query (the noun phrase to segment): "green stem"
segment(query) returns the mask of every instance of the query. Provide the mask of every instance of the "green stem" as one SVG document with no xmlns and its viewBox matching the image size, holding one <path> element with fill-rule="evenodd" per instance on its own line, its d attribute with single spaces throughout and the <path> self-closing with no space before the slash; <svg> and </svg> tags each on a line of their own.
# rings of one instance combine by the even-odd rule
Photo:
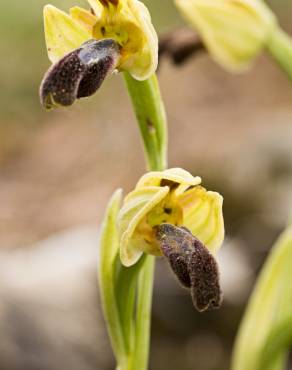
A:
<svg viewBox="0 0 292 370">
<path fill-rule="evenodd" d="M 124 73 L 126 83 L 136 115 L 144 145 L 148 169 L 153 171 L 166 169 L 167 165 L 167 127 L 166 116 L 161 96 L 158 82 L 155 74 L 145 81 L 138 81 L 132 78 L 128 73 Z M 146 256 L 145 260 L 139 274 L 137 292 L 137 304 L 136 311 L 134 348 L 128 364 L 127 370 L 147 370 L 148 364 L 150 341 L 151 314 L 155 261 L 154 256 Z"/>
<path fill-rule="evenodd" d="M 292 79 L 292 40 L 290 36 L 281 29 L 277 28 L 271 35 L 266 46 L 268 51 L 273 57 L 279 65 L 284 72 L 288 75 L 288 77 Z"/>
<path fill-rule="evenodd" d="M 155 264 L 155 257 L 148 255 L 140 272 L 138 283 L 137 312 L 135 330 L 135 350 L 133 354 L 132 370 L 147 370 L 148 366 L 150 343 L 152 298 L 153 292 L 153 287 Z"/>
<path fill-rule="evenodd" d="M 167 166 L 167 131 L 166 116 L 156 75 L 155 74 L 145 81 L 138 81 L 133 78 L 128 73 L 124 73 L 126 83 L 132 102 L 142 137 L 149 170 L 164 170 Z"/>
</svg>

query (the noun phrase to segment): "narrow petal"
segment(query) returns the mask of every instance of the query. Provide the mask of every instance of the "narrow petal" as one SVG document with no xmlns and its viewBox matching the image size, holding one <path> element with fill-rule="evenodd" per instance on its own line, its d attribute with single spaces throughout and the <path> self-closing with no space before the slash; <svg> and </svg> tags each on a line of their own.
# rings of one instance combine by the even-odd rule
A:
<svg viewBox="0 0 292 370">
<path fill-rule="evenodd" d="M 93 14 L 89 11 L 77 6 L 70 8 L 70 16 L 80 24 L 83 28 L 87 29 L 90 34 L 92 35 L 94 26 L 98 20 L 98 18 Z"/>
<path fill-rule="evenodd" d="M 169 191 L 169 187 L 145 187 L 132 191 L 125 199 L 124 204 L 119 214 L 118 224 L 121 238 L 120 243 L 121 260 L 124 266 L 131 266 L 137 262 L 146 248 L 153 248 L 145 238 L 142 239 L 134 235 L 136 229 L 143 220 L 147 214 L 151 210 L 166 197 Z"/>
<path fill-rule="evenodd" d="M 100 17 L 100 16 L 103 11 L 103 7 L 102 3 L 98 0 L 88 0 L 88 2 L 95 15 L 98 17 Z"/>
<path fill-rule="evenodd" d="M 55 63 L 67 54 L 77 48 L 83 43 L 88 40 L 92 38 L 92 36 L 89 31 L 88 31 L 77 22 L 68 15 L 62 11 L 51 5 L 47 5 L 44 9 L 44 22 L 46 43 L 48 52 L 49 59 L 54 63 Z"/>
<path fill-rule="evenodd" d="M 197 176 L 195 177 L 188 172 L 180 168 L 173 168 L 163 171 L 159 172 L 159 171 L 154 172 L 150 172 L 144 175 L 139 181 L 136 187 L 137 189 L 141 187 L 148 186 L 159 186 L 163 180 L 187 186 L 195 186 L 201 183 L 201 178 Z"/>
<path fill-rule="evenodd" d="M 224 237 L 224 224 L 222 207 L 223 205 L 223 198 L 219 193 L 208 191 L 201 186 L 197 186 L 192 189 L 187 191 L 179 197 L 179 203 L 183 211 L 183 225 L 190 230 L 192 234 L 200 240 L 212 253 L 216 253 L 222 244 Z"/>
</svg>

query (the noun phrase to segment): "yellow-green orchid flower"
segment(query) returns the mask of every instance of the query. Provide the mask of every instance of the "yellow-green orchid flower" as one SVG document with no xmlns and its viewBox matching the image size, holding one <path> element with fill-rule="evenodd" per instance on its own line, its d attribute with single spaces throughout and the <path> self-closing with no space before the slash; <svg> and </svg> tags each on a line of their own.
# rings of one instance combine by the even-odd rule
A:
<svg viewBox="0 0 292 370">
<path fill-rule="evenodd" d="M 159 172 L 150 172 L 142 177 L 134 190 L 127 195 L 119 213 L 118 224 L 120 235 L 120 254 L 122 263 L 126 266 L 130 266 L 136 263 L 144 252 L 155 255 L 162 255 L 161 245 L 157 238 L 157 227 L 163 224 L 169 224 L 178 227 L 186 227 L 210 252 L 215 253 L 222 244 L 224 236 L 224 224 L 222 212 L 223 197 L 216 192 L 208 191 L 200 185 L 201 177 L 195 177 L 183 169 L 176 168 Z"/>
<path fill-rule="evenodd" d="M 47 5 L 44 9 L 44 17 L 46 41 L 49 58 L 54 64 L 67 54 L 75 49 L 79 48 L 85 41 L 92 39 L 112 39 L 116 41 L 120 47 L 121 56 L 116 67 L 119 71 L 128 71 L 136 80 L 144 80 L 154 73 L 157 67 L 158 53 L 158 40 L 156 32 L 152 24 L 150 15 L 148 10 L 144 4 L 137 0 L 88 0 L 92 10 L 92 13 L 76 6 L 70 9 L 69 15 L 51 5 Z"/>
<path fill-rule="evenodd" d="M 175 0 L 176 5 L 186 19 L 196 30 L 202 38 L 204 43 L 214 60 L 227 70 L 234 72 L 240 72 L 246 70 L 251 64 L 267 43 L 270 36 L 277 26 L 275 17 L 268 7 L 260 0 Z"/>
<path fill-rule="evenodd" d="M 41 101 L 46 108 L 71 105 L 76 99 L 91 95 L 99 88 L 105 77 L 115 70 L 129 72 L 136 80 L 144 80 L 151 76 L 156 70 L 158 61 L 158 39 L 147 8 L 139 0 L 87 0 L 91 6 L 92 12 L 76 6 L 70 9 L 69 15 L 51 5 L 47 5 L 44 9 L 44 19 L 46 43 L 49 57 L 53 65 L 46 74 L 43 80 L 40 91 Z"/>
</svg>

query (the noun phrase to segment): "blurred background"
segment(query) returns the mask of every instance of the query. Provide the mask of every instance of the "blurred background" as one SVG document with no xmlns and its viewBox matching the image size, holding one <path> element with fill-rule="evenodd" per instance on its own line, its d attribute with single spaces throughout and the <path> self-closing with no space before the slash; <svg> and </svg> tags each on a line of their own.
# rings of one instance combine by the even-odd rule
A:
<svg viewBox="0 0 292 370">
<path fill-rule="evenodd" d="M 49 66 L 43 35 L 42 10 L 47 0 L 1 1 L 0 24 L 1 57 L 0 62 L 0 293 L 0 370 L 111 370 L 114 365 L 100 310 L 96 279 L 98 229 L 109 197 L 116 188 L 131 189 L 145 169 L 140 140 L 133 113 L 121 76 L 112 76 L 92 98 L 80 101 L 71 108 L 46 113 L 39 104 L 38 88 L 44 73 Z M 169 165 L 182 167 L 203 178 L 204 186 L 223 193 L 227 238 L 219 256 L 225 300 L 221 310 L 200 314 L 194 311 L 188 293 L 180 287 L 162 259 L 157 264 L 154 298 L 151 358 L 150 370 L 228 370 L 233 340 L 255 279 L 270 248 L 290 217 L 292 202 L 292 84 L 266 55 L 260 56 L 251 72 L 233 77 L 213 63 L 206 54 L 200 54 L 178 68 L 165 58 L 160 64 L 159 77 L 170 125 Z M 151 11 L 155 25 L 161 34 L 182 26 L 182 21 L 170 0 L 145 0 Z M 285 29 L 292 34 L 292 6 L 290 0 L 272 0 L 270 4 Z M 74 5 L 88 6 L 84 0 L 54 0 L 53 4 L 65 10 Z"/>
</svg>

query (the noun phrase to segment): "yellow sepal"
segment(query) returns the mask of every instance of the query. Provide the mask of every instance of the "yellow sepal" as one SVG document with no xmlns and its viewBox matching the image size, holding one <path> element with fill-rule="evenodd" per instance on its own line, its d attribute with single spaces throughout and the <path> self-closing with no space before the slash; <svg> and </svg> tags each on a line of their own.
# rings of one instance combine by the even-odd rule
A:
<svg viewBox="0 0 292 370">
<path fill-rule="evenodd" d="M 201 186 L 197 186 L 178 197 L 178 202 L 183 212 L 183 226 L 189 229 L 212 253 L 216 253 L 222 244 L 224 237 L 224 223 L 222 206 L 223 204 L 223 197 L 217 192 L 208 191 Z"/>
<path fill-rule="evenodd" d="M 99 19 L 93 14 L 89 11 L 77 6 L 75 6 L 71 8 L 69 12 L 71 17 L 72 18 L 78 22 L 83 28 L 87 29 L 90 34 L 94 33 L 93 32 L 93 28 Z"/>
<path fill-rule="evenodd" d="M 140 232 L 135 233 L 137 228 L 143 221 L 148 212 L 152 210 L 155 206 L 165 198 L 169 191 L 168 187 L 153 187 L 144 187 L 137 189 L 132 192 L 125 198 L 123 206 L 119 213 L 118 224 L 120 235 L 120 255 L 123 265 L 130 266 L 137 262 L 146 248 L 152 248 L 150 243 L 149 245 L 146 237 L 139 238 Z M 142 234 L 145 236 L 145 232 Z"/>
<path fill-rule="evenodd" d="M 150 15 L 148 10 L 144 4 L 137 0 L 119 0 L 117 7 L 110 3 L 105 7 L 99 0 L 88 0 L 92 8 L 99 19 L 94 28 L 93 35 L 96 39 L 107 38 L 112 38 L 120 44 L 121 48 L 121 60 L 117 70 L 124 71 L 128 71 L 136 80 L 144 80 L 150 77 L 156 71 L 158 62 L 158 38 L 155 30 L 152 24 Z"/>
<path fill-rule="evenodd" d="M 88 40 L 92 38 L 90 32 L 67 14 L 62 11 L 51 5 L 47 5 L 44 9 L 44 19 L 45 35 L 48 54 L 50 60 L 55 63 L 65 55 L 77 48 L 83 43 Z"/>
</svg>

